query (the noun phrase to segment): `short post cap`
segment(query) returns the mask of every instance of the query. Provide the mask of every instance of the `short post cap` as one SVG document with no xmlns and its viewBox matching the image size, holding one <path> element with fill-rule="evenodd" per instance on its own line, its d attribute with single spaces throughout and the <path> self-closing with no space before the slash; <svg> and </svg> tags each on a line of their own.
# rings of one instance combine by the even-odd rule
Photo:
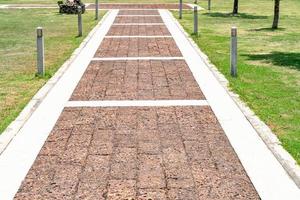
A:
<svg viewBox="0 0 300 200">
<path fill-rule="evenodd" d="M 231 36 L 236 37 L 237 35 L 237 27 L 233 26 L 232 28 L 231 26 Z"/>
<path fill-rule="evenodd" d="M 80 14 L 82 10 L 81 6 L 78 6 L 78 11 Z"/>
<path fill-rule="evenodd" d="M 43 37 L 43 28 L 41 27 L 37 27 L 36 32 L 37 30 L 37 37 Z"/>
</svg>

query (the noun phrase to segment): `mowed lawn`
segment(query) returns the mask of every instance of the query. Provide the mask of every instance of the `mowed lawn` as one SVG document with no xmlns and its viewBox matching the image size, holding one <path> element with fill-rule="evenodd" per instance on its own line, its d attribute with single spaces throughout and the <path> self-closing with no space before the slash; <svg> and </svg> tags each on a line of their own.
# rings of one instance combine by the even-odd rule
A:
<svg viewBox="0 0 300 200">
<path fill-rule="evenodd" d="M 94 19 L 94 12 L 86 12 L 83 16 L 83 25 L 84 35 L 80 38 L 76 37 L 77 33 L 77 15 L 62 15 L 58 14 L 56 9 L 23 9 L 21 10 L 0 10 L 0 99 L 0 134 L 16 117 L 33 96 L 57 70 L 79 45 L 88 33 L 97 23 Z M 45 55 L 46 77 L 40 78 L 35 76 L 36 70 L 36 26 L 44 26 L 45 44 Z M 105 13 L 101 11 L 101 16 Z"/>
<path fill-rule="evenodd" d="M 199 17 L 200 37 L 192 36 L 201 49 L 206 53 L 211 61 L 227 78 L 233 91 L 240 95 L 241 99 L 247 103 L 263 121 L 267 123 L 272 130 L 276 133 L 283 145 L 293 156 L 300 165 L 300 11 L 300 0 L 289 0 L 281 1 L 281 6 L 280 29 L 275 31 L 270 28 L 272 24 L 273 14 L 273 5 L 274 1 L 264 0 L 240 1 L 239 15 L 234 17 L 229 14 L 232 10 L 233 1 L 213 0 L 211 12 L 201 11 Z M 238 78 L 232 78 L 229 73 L 229 54 L 230 28 L 235 24 L 238 28 Z M 181 23 L 188 33 L 192 33 L 193 29 L 192 12 L 185 12 Z M 207 1 L 199 1 L 202 7 L 207 8 Z M 174 10 L 173 14 L 177 17 L 178 13 Z"/>
</svg>

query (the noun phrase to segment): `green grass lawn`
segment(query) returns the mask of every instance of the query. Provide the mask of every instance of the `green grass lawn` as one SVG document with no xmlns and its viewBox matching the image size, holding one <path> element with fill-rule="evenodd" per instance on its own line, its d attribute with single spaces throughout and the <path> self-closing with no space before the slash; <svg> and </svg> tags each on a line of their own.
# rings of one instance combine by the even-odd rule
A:
<svg viewBox="0 0 300 200">
<path fill-rule="evenodd" d="M 280 29 L 275 31 L 271 30 L 273 14 L 273 1 L 265 0 L 240 1 L 240 14 L 234 17 L 229 14 L 232 10 L 233 1 L 214 0 L 212 6 L 212 12 L 202 11 L 199 17 L 200 37 L 192 36 L 201 49 L 207 54 L 209 58 L 227 78 L 233 91 L 239 94 L 242 100 L 246 102 L 265 123 L 276 133 L 283 145 L 293 156 L 300 165 L 300 22 L 300 0 L 289 0 L 281 1 L 281 6 Z M 235 24 L 238 28 L 238 78 L 231 78 L 229 72 L 229 54 L 230 28 Z M 192 12 L 185 12 L 181 23 L 187 32 L 191 34 L 193 30 Z M 206 8 L 208 2 L 200 1 L 202 6 Z M 174 11 L 174 17 L 179 15 Z"/>
<path fill-rule="evenodd" d="M 97 23 L 94 19 L 94 12 L 87 11 L 83 16 L 83 25 L 84 34 L 82 38 L 77 38 L 77 15 L 62 15 L 58 14 L 56 9 L 28 9 L 20 10 L 0 10 L 0 99 L 0 135 L 10 122 L 14 120 L 19 113 L 38 90 L 48 80 L 79 45 L 87 34 Z M 35 29 L 38 25 L 44 27 L 45 41 L 45 54 L 46 78 L 41 78 L 35 77 L 36 67 L 36 43 L 35 39 L 36 35 Z M 105 13 L 102 11 L 101 16 Z"/>
</svg>

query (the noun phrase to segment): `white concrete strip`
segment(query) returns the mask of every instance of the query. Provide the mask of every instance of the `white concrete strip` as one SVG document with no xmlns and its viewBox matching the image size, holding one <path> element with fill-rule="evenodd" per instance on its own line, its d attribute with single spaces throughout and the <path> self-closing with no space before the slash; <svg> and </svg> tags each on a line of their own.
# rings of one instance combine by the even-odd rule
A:
<svg viewBox="0 0 300 200">
<path fill-rule="evenodd" d="M 142 25 L 146 26 L 147 25 L 151 26 L 158 25 L 164 25 L 164 23 L 114 23 L 113 26 L 127 26 L 138 25 Z"/>
<path fill-rule="evenodd" d="M 131 60 L 184 60 L 184 58 L 182 57 L 113 57 L 99 58 L 95 57 L 91 60 L 94 61 L 114 61 Z"/>
<path fill-rule="evenodd" d="M 159 106 L 157 107 L 172 106 L 208 106 L 208 102 L 205 100 L 127 100 L 123 100 L 119 101 L 69 101 L 66 105 L 66 107 L 148 107 Z"/>
<path fill-rule="evenodd" d="M 112 101 L 69 101 L 66 105 L 66 107 L 153 107 L 178 106 L 208 106 L 208 102 L 205 100 L 124 100 L 116 101 L 110 100 Z"/>
<path fill-rule="evenodd" d="M 21 182 L 25 177 L 48 136 L 56 122 L 70 96 L 81 78 L 94 54 L 97 50 L 100 44 L 113 22 L 118 12 L 117 10 L 111 10 L 102 22 L 96 28 L 93 35 L 90 40 L 82 50 L 78 56 L 53 88 L 48 94 L 25 124 L 17 135 L 13 139 L 6 149 L 0 156 L 0 198 L 4 200 L 8 200 L 12 199 L 20 186 Z"/>
<path fill-rule="evenodd" d="M 120 17 L 118 16 L 123 17 L 160 17 L 160 15 L 120 15 L 120 14 L 116 17 Z"/>
<path fill-rule="evenodd" d="M 135 35 L 131 36 L 127 35 L 124 35 L 120 36 L 105 36 L 105 38 L 172 38 L 172 36 L 170 35 L 152 35 L 148 36 L 142 35 Z"/>
<path fill-rule="evenodd" d="M 280 200 L 284 199 L 295 200 L 300 200 L 300 191 L 296 185 L 265 144 L 230 96 L 217 80 L 216 78 L 210 70 L 205 64 L 202 58 L 186 36 L 178 23 L 169 11 L 164 10 L 160 10 L 160 13 L 165 23 L 186 60 L 187 63 L 213 111 L 218 119 L 223 129 L 246 171 L 262 200 Z"/>
</svg>

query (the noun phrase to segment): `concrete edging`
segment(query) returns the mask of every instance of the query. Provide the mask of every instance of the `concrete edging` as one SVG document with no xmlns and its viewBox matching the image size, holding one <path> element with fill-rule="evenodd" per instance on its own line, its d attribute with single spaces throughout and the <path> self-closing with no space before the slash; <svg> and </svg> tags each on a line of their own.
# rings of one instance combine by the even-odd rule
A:
<svg viewBox="0 0 300 200">
<path fill-rule="evenodd" d="M 225 89 L 230 96 L 234 101 L 239 108 L 264 142 L 268 148 L 276 158 L 292 179 L 300 189 L 300 167 L 292 156 L 282 147 L 281 143 L 275 134 L 271 130 L 244 102 L 240 99 L 238 94 L 235 93 L 230 89 L 228 80 L 225 77 L 217 68 L 216 66 L 212 64 L 207 55 L 202 52 L 201 49 L 186 32 L 179 22 L 176 20 L 177 25 L 186 36 L 189 40 L 192 45 L 199 54 L 204 62 L 213 74 Z"/>
<path fill-rule="evenodd" d="M 109 10 L 102 18 L 99 22 L 90 32 L 82 42 L 78 48 L 74 50 L 74 51 L 69 59 L 64 62 L 64 63 L 58 70 L 54 75 L 53 77 L 48 80 L 44 86 L 40 89 L 38 91 L 28 103 L 15 120 L 4 130 L 0 136 L 0 156 L 2 153 L 6 148 L 12 140 L 18 133 L 19 131 L 27 121 L 35 110 L 37 109 L 40 104 L 47 95 L 56 84 L 66 71 L 89 41 L 95 33 L 97 29 L 102 23 L 108 15 L 110 12 Z"/>
</svg>

